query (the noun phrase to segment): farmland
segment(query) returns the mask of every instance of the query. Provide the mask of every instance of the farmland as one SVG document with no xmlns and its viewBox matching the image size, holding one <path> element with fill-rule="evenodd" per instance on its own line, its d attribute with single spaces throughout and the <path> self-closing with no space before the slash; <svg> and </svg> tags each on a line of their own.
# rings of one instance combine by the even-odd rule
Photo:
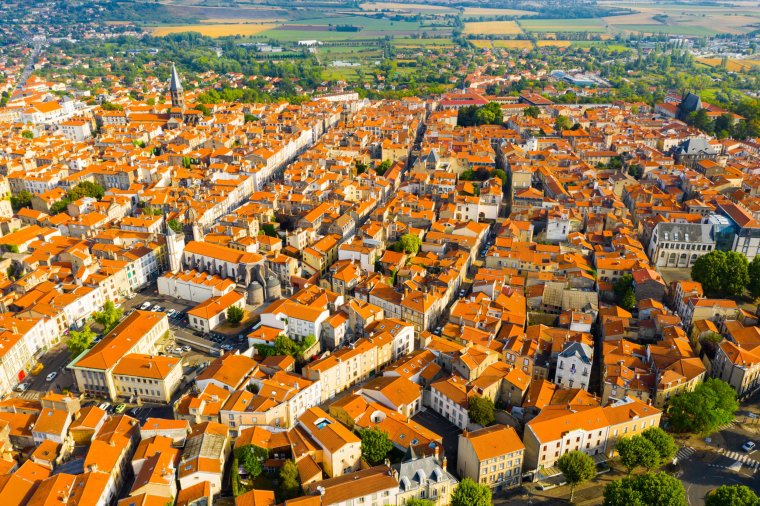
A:
<svg viewBox="0 0 760 506">
<path fill-rule="evenodd" d="M 522 33 L 522 31 L 515 21 L 486 21 L 482 22 L 466 22 L 464 34 L 483 35 L 514 35 Z"/>
<path fill-rule="evenodd" d="M 359 8 L 365 11 L 381 11 L 402 12 L 426 14 L 454 14 L 457 12 L 455 9 L 443 6 L 425 4 L 405 3 L 381 2 L 368 2 L 360 4 Z"/>
<path fill-rule="evenodd" d="M 605 32 L 606 28 L 600 20 L 596 18 L 579 18 L 577 19 L 531 19 L 518 21 L 520 27 L 527 32 L 559 33 L 564 32 L 583 32 L 598 33 Z"/>
<path fill-rule="evenodd" d="M 728 59 L 726 63 L 726 69 L 735 72 L 748 72 L 748 71 L 760 69 L 760 60 L 748 60 Z M 723 59 L 717 58 L 698 58 L 697 61 L 711 67 L 717 67 L 721 65 Z"/>
<path fill-rule="evenodd" d="M 718 31 L 702 26 L 673 26 L 658 24 L 645 24 L 639 25 L 631 24 L 615 25 L 616 28 L 627 32 L 638 33 L 658 34 L 681 35 L 704 36 L 716 35 Z"/>
<path fill-rule="evenodd" d="M 463 15 L 465 19 L 477 17 L 500 16 L 511 16 L 518 17 L 536 14 L 534 12 L 523 10 L 491 8 L 471 7 L 466 7 L 464 10 Z"/>
<path fill-rule="evenodd" d="M 187 25 L 165 26 L 155 27 L 151 29 L 153 35 L 158 36 L 164 36 L 172 33 L 191 32 L 197 32 L 207 36 L 216 38 L 220 37 L 237 35 L 248 36 L 257 35 L 268 30 L 274 29 L 277 25 L 269 23 L 231 23 L 227 24 L 205 24 Z"/>
</svg>

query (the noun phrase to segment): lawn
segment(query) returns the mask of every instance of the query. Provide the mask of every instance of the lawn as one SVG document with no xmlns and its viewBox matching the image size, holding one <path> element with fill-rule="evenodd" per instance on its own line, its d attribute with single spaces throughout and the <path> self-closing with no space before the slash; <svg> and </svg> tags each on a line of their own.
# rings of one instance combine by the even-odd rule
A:
<svg viewBox="0 0 760 506">
<path fill-rule="evenodd" d="M 553 33 L 564 32 L 589 32 L 598 33 L 605 32 L 606 28 L 602 22 L 596 18 L 580 18 L 578 19 L 536 19 L 520 20 L 519 24 L 522 29 L 528 32 L 549 32 Z"/>
<path fill-rule="evenodd" d="M 487 35 L 513 35 L 522 33 L 522 31 L 515 21 L 487 21 L 483 22 L 466 22 L 464 34 Z"/>
<path fill-rule="evenodd" d="M 257 35 L 277 27 L 277 24 L 267 23 L 261 23 L 257 24 L 251 23 L 232 23 L 228 24 L 206 24 L 186 25 L 164 26 L 150 28 L 153 36 L 165 36 L 173 33 L 192 32 L 197 32 L 210 37 L 219 37 L 237 35 L 249 36 L 253 35 Z"/>
</svg>

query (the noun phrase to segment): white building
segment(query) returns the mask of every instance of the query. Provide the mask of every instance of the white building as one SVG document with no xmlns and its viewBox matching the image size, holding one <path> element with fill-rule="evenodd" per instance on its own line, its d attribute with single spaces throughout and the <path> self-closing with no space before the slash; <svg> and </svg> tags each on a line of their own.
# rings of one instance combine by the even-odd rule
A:
<svg viewBox="0 0 760 506">
<path fill-rule="evenodd" d="M 227 320 L 227 313 L 228 309 L 234 306 L 244 310 L 245 304 L 244 296 L 234 291 L 231 291 L 224 295 L 216 297 L 212 297 L 191 309 L 187 313 L 190 327 L 205 333 L 211 332 L 215 328 L 223 323 Z"/>
<path fill-rule="evenodd" d="M 678 268 L 691 268 L 699 257 L 707 254 L 715 249 L 716 243 L 713 231 L 713 225 L 707 224 L 679 223 L 660 223 L 655 226 L 649 243 L 648 254 L 653 265 L 657 267 Z"/>
<path fill-rule="evenodd" d="M 232 280 L 214 275 L 193 270 L 175 273 L 169 271 L 157 279 L 158 290 L 160 294 L 197 303 L 205 301 L 212 297 L 219 297 L 227 294 L 235 289 L 236 285 Z"/>
<path fill-rule="evenodd" d="M 585 344 L 576 342 L 565 343 L 563 351 L 559 353 L 556 374 L 556 383 L 568 388 L 580 388 L 584 390 L 588 389 L 593 357 L 593 349 L 589 346 Z"/>
</svg>

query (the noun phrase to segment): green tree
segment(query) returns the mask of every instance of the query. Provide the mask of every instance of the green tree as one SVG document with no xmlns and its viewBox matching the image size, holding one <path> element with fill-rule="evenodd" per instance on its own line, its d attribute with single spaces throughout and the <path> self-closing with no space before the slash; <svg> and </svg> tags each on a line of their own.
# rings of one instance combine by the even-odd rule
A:
<svg viewBox="0 0 760 506">
<path fill-rule="evenodd" d="M 109 300 L 107 300 L 102 310 L 94 313 L 93 318 L 96 322 L 103 326 L 103 333 L 104 335 L 108 333 L 117 326 L 123 315 L 123 309 L 117 308 L 113 302 Z"/>
<path fill-rule="evenodd" d="M 393 444 L 386 432 L 376 427 L 368 429 L 363 429 L 359 431 L 359 436 L 361 440 L 361 449 L 362 457 L 371 465 L 379 465 L 393 448 Z"/>
<path fill-rule="evenodd" d="M 632 310 L 636 305 L 636 299 L 635 294 L 633 288 L 629 288 L 625 293 L 623 297 L 619 302 L 619 306 L 628 311 Z"/>
<path fill-rule="evenodd" d="M 729 385 L 723 381 L 716 378 L 709 378 L 690 392 L 684 392 L 671 399 L 668 411 L 670 418 L 670 426 L 677 432 L 689 432 L 704 435 L 711 433 L 720 426 L 731 422 L 739 406 L 736 391 Z"/>
<path fill-rule="evenodd" d="M 651 427 L 642 432 L 641 436 L 645 438 L 651 442 L 659 455 L 660 464 L 671 460 L 677 452 L 678 448 L 672 436 L 671 436 L 659 427 Z"/>
<path fill-rule="evenodd" d="M 179 221 L 175 219 L 170 219 L 172 220 L 168 220 L 167 225 L 170 228 L 175 232 L 179 234 L 183 232 L 183 226 Z"/>
<path fill-rule="evenodd" d="M 235 449 L 234 453 L 240 465 L 244 468 L 251 478 L 257 478 L 263 471 L 263 463 L 268 457 L 268 453 L 266 449 L 253 445 L 246 445 Z"/>
<path fill-rule="evenodd" d="M 571 488 L 570 502 L 573 502 L 574 491 L 577 486 L 593 478 L 596 474 L 596 466 L 593 460 L 590 456 L 583 452 L 575 450 L 567 453 L 561 456 L 557 463 L 558 467 L 565 477 Z"/>
<path fill-rule="evenodd" d="M 536 106 L 527 106 L 523 111 L 524 116 L 535 118 L 536 118 L 541 114 L 541 110 Z"/>
<path fill-rule="evenodd" d="M 244 315 L 244 311 L 242 308 L 233 305 L 228 308 L 226 315 L 228 321 L 233 324 L 239 324 L 243 319 Z"/>
<path fill-rule="evenodd" d="M 22 138 L 27 139 L 33 139 L 34 137 L 33 131 L 25 130 L 21 132 L 21 134 Z"/>
<path fill-rule="evenodd" d="M 68 336 L 67 345 L 69 352 L 71 358 L 75 358 L 90 347 L 91 344 L 95 337 L 95 333 L 91 331 L 91 330 L 88 324 L 80 331 L 71 331 Z"/>
<path fill-rule="evenodd" d="M 756 256 L 749 264 L 748 267 L 749 283 L 747 288 L 752 296 L 756 298 L 760 296 L 760 256 Z"/>
<path fill-rule="evenodd" d="M 615 294 L 616 301 L 622 300 L 627 291 L 633 286 L 633 278 L 631 274 L 625 274 L 619 278 L 613 285 L 614 294 Z"/>
<path fill-rule="evenodd" d="M 660 460 L 659 452 L 651 441 L 639 435 L 627 438 L 623 438 L 618 441 L 616 447 L 622 464 L 627 468 L 629 477 L 634 469 L 639 466 L 644 467 L 648 470 L 656 466 Z"/>
<path fill-rule="evenodd" d="M 26 208 L 31 207 L 31 202 L 32 194 L 27 191 L 23 190 L 14 195 L 11 196 L 11 204 L 14 211 L 18 211 L 22 208 Z"/>
<path fill-rule="evenodd" d="M 705 506 L 759 506 L 760 500 L 753 490 L 744 485 L 722 485 L 709 493 L 705 499 Z"/>
<path fill-rule="evenodd" d="M 415 255 L 418 252 L 422 242 L 419 236 L 412 234 L 408 233 L 403 235 L 398 241 L 402 250 L 409 254 Z"/>
<path fill-rule="evenodd" d="M 414 498 L 406 499 L 405 506 L 435 506 L 435 503 L 427 499 Z"/>
<path fill-rule="evenodd" d="M 681 482 L 677 479 L 663 472 L 642 474 L 633 478 L 625 478 L 609 483 L 604 489 L 604 506 L 687 506 L 686 492 Z"/>
<path fill-rule="evenodd" d="M 366 164 L 359 160 L 355 160 L 354 164 L 355 164 L 356 171 L 356 175 L 360 175 L 364 173 L 368 168 L 367 164 Z"/>
<path fill-rule="evenodd" d="M 298 470 L 296 464 L 291 460 L 286 460 L 279 473 L 280 483 L 280 493 L 283 500 L 291 499 L 299 496 L 301 492 L 300 487 Z"/>
<path fill-rule="evenodd" d="M 265 235 L 271 237 L 279 237 L 279 236 L 276 229 L 274 224 L 272 223 L 266 223 L 261 225 L 261 230 L 264 234 Z"/>
<path fill-rule="evenodd" d="M 451 506 L 492 506 L 491 490 L 487 486 L 479 484 L 469 478 L 463 478 L 455 488 L 451 497 Z"/>
<path fill-rule="evenodd" d="M 469 409 L 468 414 L 471 421 L 484 427 L 493 423 L 494 419 L 494 404 L 491 399 L 482 397 L 473 396 L 469 398 Z"/>
<path fill-rule="evenodd" d="M 569 130 L 573 125 L 571 120 L 566 116 L 562 115 L 558 115 L 555 120 L 555 130 L 560 131 L 565 130 Z"/>
<path fill-rule="evenodd" d="M 384 160 L 374 168 L 377 175 L 382 176 L 391 168 L 392 164 L 391 160 Z"/>
<path fill-rule="evenodd" d="M 746 256 L 740 253 L 731 251 L 727 252 L 715 250 L 698 258 L 691 269 L 691 277 L 702 284 L 703 288 L 708 294 L 718 296 L 738 297 L 742 295 L 746 287 L 750 284 L 749 265 Z"/>
</svg>

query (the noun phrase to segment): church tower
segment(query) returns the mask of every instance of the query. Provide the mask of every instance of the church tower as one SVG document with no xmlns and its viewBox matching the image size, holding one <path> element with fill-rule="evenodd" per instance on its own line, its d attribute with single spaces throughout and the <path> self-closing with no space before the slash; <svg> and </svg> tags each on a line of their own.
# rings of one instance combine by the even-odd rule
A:
<svg viewBox="0 0 760 506">
<path fill-rule="evenodd" d="M 169 264 L 169 268 L 172 273 L 176 273 L 180 271 L 182 267 L 182 258 L 185 245 L 184 234 L 176 233 L 166 222 L 166 241 Z"/>
<path fill-rule="evenodd" d="M 176 68 L 174 64 L 172 64 L 172 68 L 170 85 L 169 89 L 171 98 L 172 107 L 179 108 L 184 111 L 185 106 L 184 99 L 184 91 L 179 77 Z"/>
</svg>

